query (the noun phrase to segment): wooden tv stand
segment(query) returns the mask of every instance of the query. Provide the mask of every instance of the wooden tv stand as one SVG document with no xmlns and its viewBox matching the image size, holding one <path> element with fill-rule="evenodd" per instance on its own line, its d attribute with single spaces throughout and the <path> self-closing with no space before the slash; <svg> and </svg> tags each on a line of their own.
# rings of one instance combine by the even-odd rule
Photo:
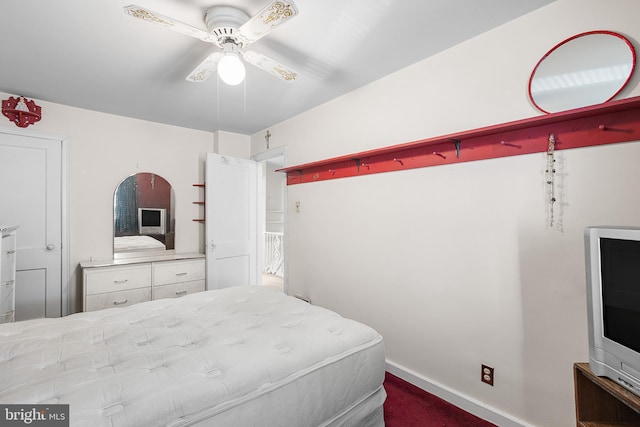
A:
<svg viewBox="0 0 640 427">
<path fill-rule="evenodd" d="M 574 375 L 575 397 L 577 427 L 591 427 L 640 426 L 640 398 L 610 379 L 597 376 L 590 371 L 588 363 L 574 363 Z"/>
</svg>

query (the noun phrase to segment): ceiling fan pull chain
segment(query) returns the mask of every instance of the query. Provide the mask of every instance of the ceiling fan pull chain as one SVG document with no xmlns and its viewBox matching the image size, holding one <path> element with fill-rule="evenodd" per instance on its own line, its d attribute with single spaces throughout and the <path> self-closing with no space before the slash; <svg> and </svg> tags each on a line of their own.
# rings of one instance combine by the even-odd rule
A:
<svg viewBox="0 0 640 427">
<path fill-rule="evenodd" d="M 220 123 L 220 78 L 221 77 L 217 76 L 216 81 L 216 112 L 217 122 Z"/>
</svg>

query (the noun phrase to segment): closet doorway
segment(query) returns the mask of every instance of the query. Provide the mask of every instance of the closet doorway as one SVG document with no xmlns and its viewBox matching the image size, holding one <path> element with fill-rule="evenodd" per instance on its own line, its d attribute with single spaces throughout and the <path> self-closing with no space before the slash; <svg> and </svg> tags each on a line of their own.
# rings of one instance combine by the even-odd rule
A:
<svg viewBox="0 0 640 427">
<path fill-rule="evenodd" d="M 68 233 L 64 217 L 66 210 L 66 139 L 45 136 L 25 131 L 7 129 L 0 132 L 0 223 L 4 226 L 17 225 L 16 286 L 15 320 L 19 320 L 66 315 L 69 311 L 67 283 L 68 271 Z"/>
<path fill-rule="evenodd" d="M 263 223 L 262 252 L 263 256 L 262 269 L 262 285 L 274 288 L 286 293 L 286 240 L 287 236 L 286 207 L 286 174 L 275 171 L 285 166 L 286 148 L 281 147 L 258 154 L 253 157 L 254 161 L 262 163 L 262 175 L 259 202 L 260 219 Z"/>
</svg>

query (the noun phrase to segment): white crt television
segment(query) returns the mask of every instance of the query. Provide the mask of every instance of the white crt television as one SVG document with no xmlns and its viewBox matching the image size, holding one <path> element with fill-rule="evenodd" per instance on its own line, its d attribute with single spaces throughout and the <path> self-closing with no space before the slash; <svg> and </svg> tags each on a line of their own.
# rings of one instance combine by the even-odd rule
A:
<svg viewBox="0 0 640 427">
<path fill-rule="evenodd" d="M 635 394 L 640 396 L 640 228 L 602 226 L 585 228 L 586 269 L 589 345 L 589 367 L 594 374 L 610 378 Z"/>
<path fill-rule="evenodd" d="M 138 208 L 138 214 L 139 234 L 143 235 L 158 234 L 165 234 L 166 209 L 162 208 Z"/>
</svg>

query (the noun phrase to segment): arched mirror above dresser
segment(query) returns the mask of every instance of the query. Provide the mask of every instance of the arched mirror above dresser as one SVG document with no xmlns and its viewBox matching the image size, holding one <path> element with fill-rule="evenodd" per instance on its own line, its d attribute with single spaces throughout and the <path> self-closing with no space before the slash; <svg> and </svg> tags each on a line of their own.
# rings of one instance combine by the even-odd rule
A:
<svg viewBox="0 0 640 427">
<path fill-rule="evenodd" d="M 114 258 L 139 257 L 147 254 L 156 255 L 161 251 L 173 251 L 175 247 L 175 221 L 174 194 L 171 184 L 161 176 L 151 172 L 142 172 L 126 177 L 117 187 L 114 194 Z"/>
</svg>

